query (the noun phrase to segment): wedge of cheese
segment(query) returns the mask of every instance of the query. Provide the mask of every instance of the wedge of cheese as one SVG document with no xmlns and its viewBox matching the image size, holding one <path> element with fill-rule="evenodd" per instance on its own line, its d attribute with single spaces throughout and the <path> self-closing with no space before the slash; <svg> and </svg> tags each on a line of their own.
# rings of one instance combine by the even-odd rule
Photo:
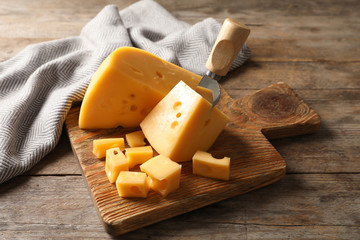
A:
<svg viewBox="0 0 360 240">
<path fill-rule="evenodd" d="M 107 57 L 94 74 L 86 92 L 82 103 L 79 118 L 79 127 L 83 129 L 110 128 L 114 128 L 118 126 L 129 127 L 139 126 L 139 124 L 144 118 L 159 101 L 181 80 L 185 82 L 191 87 L 195 89 L 201 79 L 200 76 L 177 66 L 143 50 L 130 47 L 123 47 L 117 49 Z"/>
<path fill-rule="evenodd" d="M 152 158 L 141 165 L 140 166 L 141 171 L 145 172 L 149 177 L 148 179 L 151 190 L 152 189 L 161 195 L 161 196 L 166 197 L 170 193 L 178 189 L 180 185 L 181 165 L 162 155 L 159 155 L 153 158 Z"/>
<path fill-rule="evenodd" d="M 190 161 L 197 150 L 207 151 L 215 141 L 229 120 L 229 118 L 216 107 L 212 108 L 212 104 L 202 97 L 185 83 L 181 81 L 161 100 L 140 124 L 142 130 L 150 144 L 158 153 L 171 159 L 177 162 Z"/>
<path fill-rule="evenodd" d="M 213 97 L 212 90 L 210 89 L 199 86 L 197 86 L 195 90 L 198 93 L 204 98 L 208 101 L 212 103 L 213 99 Z"/>
</svg>

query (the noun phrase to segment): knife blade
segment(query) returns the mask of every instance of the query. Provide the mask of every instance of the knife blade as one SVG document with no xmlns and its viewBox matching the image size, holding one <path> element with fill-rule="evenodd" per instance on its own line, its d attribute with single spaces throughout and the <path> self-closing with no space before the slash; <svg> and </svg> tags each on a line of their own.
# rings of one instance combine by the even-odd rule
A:
<svg viewBox="0 0 360 240">
<path fill-rule="evenodd" d="M 206 67 L 208 70 L 201 80 L 198 86 L 210 89 L 212 92 L 212 105 L 213 107 L 217 104 L 220 99 L 221 93 L 220 87 L 218 81 L 222 77 L 226 75 L 235 59 L 238 54 L 242 48 L 244 44 L 250 33 L 250 29 L 246 25 L 239 21 L 235 20 L 231 18 L 226 18 L 223 23 L 213 47 L 211 52 L 208 58 L 206 63 Z"/>
</svg>

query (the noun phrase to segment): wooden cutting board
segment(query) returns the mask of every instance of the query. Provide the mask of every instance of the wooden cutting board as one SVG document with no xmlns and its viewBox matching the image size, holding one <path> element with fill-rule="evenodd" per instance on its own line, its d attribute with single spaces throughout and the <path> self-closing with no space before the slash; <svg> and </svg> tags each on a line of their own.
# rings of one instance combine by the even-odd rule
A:
<svg viewBox="0 0 360 240">
<path fill-rule="evenodd" d="M 222 89 L 222 97 L 217 106 L 230 116 L 230 121 L 209 152 L 215 157 L 221 158 L 227 156 L 231 158 L 231 172 L 229 181 L 216 180 L 193 175 L 191 162 L 182 163 L 181 188 L 164 198 L 152 190 L 146 199 L 127 199 L 119 197 L 115 185 L 108 182 L 104 169 L 104 159 L 97 159 L 92 153 L 92 140 L 107 137 L 125 137 L 125 134 L 139 129 L 134 128 L 128 129 L 120 128 L 105 130 L 82 130 L 78 128 L 78 119 L 80 107 L 73 107 L 70 111 L 66 120 L 66 126 L 73 150 L 79 161 L 85 179 L 95 206 L 107 232 L 113 235 L 119 235 L 190 211 L 267 185 L 276 182 L 284 176 L 286 171 L 286 164 L 284 160 L 268 140 L 278 138 L 312 133 L 320 128 L 320 117 L 288 86 L 284 83 L 277 83 L 240 99 L 234 100 Z"/>
</svg>

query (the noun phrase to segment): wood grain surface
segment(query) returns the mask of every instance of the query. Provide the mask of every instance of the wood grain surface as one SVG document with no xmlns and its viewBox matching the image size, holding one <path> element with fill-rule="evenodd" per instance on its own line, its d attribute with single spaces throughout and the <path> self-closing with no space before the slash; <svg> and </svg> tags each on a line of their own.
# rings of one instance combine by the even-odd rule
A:
<svg viewBox="0 0 360 240">
<path fill-rule="evenodd" d="M 286 162 L 286 175 L 276 183 L 157 223 L 120 236 L 119 239 L 294 239 L 344 239 L 349 240 L 358 239 L 360 232 L 360 160 L 360 113 L 360 47 L 359 36 L 360 2 L 356 0 L 338 1 L 333 0 L 315 1 L 278 0 L 260 1 L 205 0 L 193 1 L 158 0 L 158 2 L 179 19 L 192 24 L 211 16 L 221 22 L 228 17 L 239 19 L 252 29 L 247 42 L 252 51 L 252 57 L 244 66 L 230 73 L 220 84 L 232 98 L 239 99 L 277 82 L 285 82 L 312 108 L 321 116 L 321 128 L 315 134 L 269 140 Z M 115 239 L 106 233 L 98 217 L 89 193 L 81 175 L 82 171 L 71 149 L 66 131 L 64 131 L 56 148 L 38 164 L 28 172 L 0 185 L 0 239 Z M 82 27 L 89 21 L 107 4 L 115 4 L 121 9 L 130 5 L 134 0 L 119 1 L 115 0 L 14 0 L 10 1 L 0 0 L 0 62 L 9 59 L 30 44 L 72 36 L 78 36 Z"/>
</svg>

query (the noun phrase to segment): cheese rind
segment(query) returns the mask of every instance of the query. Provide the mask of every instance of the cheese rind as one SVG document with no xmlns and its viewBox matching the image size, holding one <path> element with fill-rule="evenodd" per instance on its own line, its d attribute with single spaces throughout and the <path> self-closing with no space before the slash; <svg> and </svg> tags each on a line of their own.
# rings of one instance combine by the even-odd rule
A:
<svg viewBox="0 0 360 240">
<path fill-rule="evenodd" d="M 194 154 L 193 159 L 193 174 L 194 174 L 206 177 L 218 179 L 223 180 L 229 180 L 230 174 L 230 158 L 226 157 L 222 159 L 218 159 L 214 158 L 211 154 L 203 151 L 198 151 Z"/>
<path fill-rule="evenodd" d="M 99 67 L 93 76 L 86 92 L 81 106 L 79 118 L 79 127 L 83 129 L 110 128 L 114 128 L 118 126 L 129 127 L 139 126 L 139 124 L 147 114 L 180 80 L 184 80 L 191 87 L 196 88 L 201 78 L 200 76 L 177 66 L 143 50 L 131 47 L 122 47 L 117 49 L 109 55 Z"/>
<path fill-rule="evenodd" d="M 140 166 L 141 171 L 145 172 L 149 177 L 149 182 L 150 188 L 160 194 L 161 196 L 166 197 L 170 193 L 174 191 L 179 188 L 180 183 L 181 165 L 162 155 L 159 155 L 147 161 Z"/>
<path fill-rule="evenodd" d="M 124 138 L 107 138 L 105 139 L 97 139 L 93 141 L 93 154 L 98 158 L 102 158 L 106 156 L 106 150 L 112 148 L 119 147 L 122 152 L 125 148 L 125 143 Z"/>
<path fill-rule="evenodd" d="M 146 143 L 145 143 L 144 139 L 145 137 L 142 131 L 140 130 L 138 131 L 132 132 L 125 135 L 126 141 L 131 148 L 134 147 L 138 147 L 145 146 Z"/>
<path fill-rule="evenodd" d="M 115 147 L 117 148 L 113 148 L 106 150 L 106 154 L 105 171 L 110 183 L 114 183 L 116 180 L 118 176 L 121 171 L 128 171 L 128 162 L 125 156 L 120 149 L 121 148 Z"/>
<path fill-rule="evenodd" d="M 216 107 L 212 108 L 212 104 L 206 100 L 183 82 L 181 80 L 153 109 L 140 124 L 142 130 L 150 144 L 158 153 L 167 157 L 177 162 L 190 161 L 197 150 L 207 151 L 215 141 L 229 120 L 229 118 Z"/>
<path fill-rule="evenodd" d="M 144 146 L 142 147 L 138 147 L 128 148 L 125 150 L 125 154 L 127 158 L 129 167 L 131 169 L 135 167 L 136 165 L 141 164 L 145 162 L 153 157 L 153 150 L 151 146 Z"/>
<path fill-rule="evenodd" d="M 141 172 L 123 171 L 121 171 L 116 181 L 116 185 L 119 196 L 127 198 L 134 198 L 138 197 L 142 198 L 146 198 L 148 194 L 149 190 L 149 186 L 146 173 Z"/>
</svg>

